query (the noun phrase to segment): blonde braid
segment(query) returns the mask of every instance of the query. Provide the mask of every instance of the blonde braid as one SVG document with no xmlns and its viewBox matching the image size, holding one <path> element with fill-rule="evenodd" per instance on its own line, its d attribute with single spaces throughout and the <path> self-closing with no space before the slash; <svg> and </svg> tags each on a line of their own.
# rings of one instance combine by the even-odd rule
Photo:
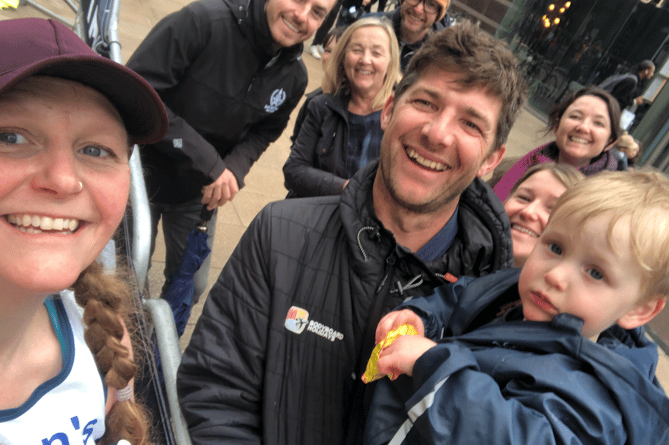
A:
<svg viewBox="0 0 669 445">
<path fill-rule="evenodd" d="M 107 385 L 119 390 L 125 388 L 134 377 L 138 369 L 128 348 L 121 343 L 124 336 L 124 325 L 131 326 L 128 315 L 131 295 L 130 290 L 123 280 L 106 273 L 98 263 L 94 261 L 79 277 L 73 286 L 76 301 L 84 310 L 84 321 L 87 326 L 84 339 L 94 356 L 97 366 Z M 106 431 L 100 442 L 101 445 L 114 444 L 123 439 L 128 440 L 133 445 L 151 445 L 148 414 L 143 406 L 131 400 L 115 402 L 105 420 Z"/>
</svg>

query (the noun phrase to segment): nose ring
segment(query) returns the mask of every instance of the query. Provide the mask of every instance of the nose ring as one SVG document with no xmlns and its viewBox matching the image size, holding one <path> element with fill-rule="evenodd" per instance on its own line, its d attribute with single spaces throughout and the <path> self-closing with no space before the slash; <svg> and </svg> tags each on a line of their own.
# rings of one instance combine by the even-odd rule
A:
<svg viewBox="0 0 669 445">
<path fill-rule="evenodd" d="M 83 185 L 81 181 L 80 182 L 79 180 L 78 185 L 79 186 L 76 192 L 74 193 L 78 193 L 82 191 L 83 189 Z"/>
</svg>

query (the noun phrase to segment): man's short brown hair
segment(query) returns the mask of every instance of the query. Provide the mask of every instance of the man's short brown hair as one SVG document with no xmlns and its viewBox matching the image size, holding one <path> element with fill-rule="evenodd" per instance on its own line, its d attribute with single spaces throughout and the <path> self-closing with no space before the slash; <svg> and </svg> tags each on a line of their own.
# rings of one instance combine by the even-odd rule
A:
<svg viewBox="0 0 669 445">
<path fill-rule="evenodd" d="M 517 59 L 504 42 L 495 38 L 469 21 L 460 21 L 456 24 L 432 34 L 425 43 L 412 57 L 403 79 L 398 85 L 395 92 L 396 102 L 406 90 L 418 80 L 424 71 L 430 67 L 435 66 L 445 71 L 461 75 L 459 83 L 468 89 L 475 88 L 486 89 L 489 94 L 499 99 L 501 103 L 500 115 L 498 120 L 493 151 L 498 149 L 505 143 L 511 128 L 526 101 L 528 87 L 522 76 Z"/>
</svg>

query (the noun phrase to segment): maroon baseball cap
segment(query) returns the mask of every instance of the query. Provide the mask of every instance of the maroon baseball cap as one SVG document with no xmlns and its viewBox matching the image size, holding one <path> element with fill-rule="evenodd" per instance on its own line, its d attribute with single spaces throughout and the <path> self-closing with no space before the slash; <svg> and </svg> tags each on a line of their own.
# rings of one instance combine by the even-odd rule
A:
<svg viewBox="0 0 669 445">
<path fill-rule="evenodd" d="M 160 98 L 151 85 L 135 72 L 111 60 L 97 54 L 71 30 L 58 21 L 35 18 L 21 18 L 0 21 L 0 94 L 10 89 L 25 78 L 35 75 L 51 76 L 75 81 L 90 87 L 104 95 L 116 107 L 124 122 L 132 143 L 141 144 L 154 143 L 160 141 L 167 131 L 168 121 L 165 108 Z"/>
</svg>

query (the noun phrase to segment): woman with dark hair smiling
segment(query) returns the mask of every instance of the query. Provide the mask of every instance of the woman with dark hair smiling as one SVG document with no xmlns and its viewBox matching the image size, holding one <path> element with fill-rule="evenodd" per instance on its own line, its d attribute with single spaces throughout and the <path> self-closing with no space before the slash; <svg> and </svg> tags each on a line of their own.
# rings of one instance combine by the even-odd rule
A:
<svg viewBox="0 0 669 445">
<path fill-rule="evenodd" d="M 494 187 L 494 191 L 502 201 L 506 200 L 512 187 L 526 170 L 534 165 L 546 162 L 555 162 L 559 164 L 569 164 L 579 169 L 584 175 L 588 176 L 604 170 L 618 170 L 618 157 L 610 155 L 609 150 L 621 134 L 620 121 L 620 110 L 617 100 L 608 93 L 597 87 L 588 87 L 580 90 L 554 108 L 548 116 L 547 133 L 554 132 L 555 140 L 530 152 L 513 165 L 501 178 Z"/>
</svg>

